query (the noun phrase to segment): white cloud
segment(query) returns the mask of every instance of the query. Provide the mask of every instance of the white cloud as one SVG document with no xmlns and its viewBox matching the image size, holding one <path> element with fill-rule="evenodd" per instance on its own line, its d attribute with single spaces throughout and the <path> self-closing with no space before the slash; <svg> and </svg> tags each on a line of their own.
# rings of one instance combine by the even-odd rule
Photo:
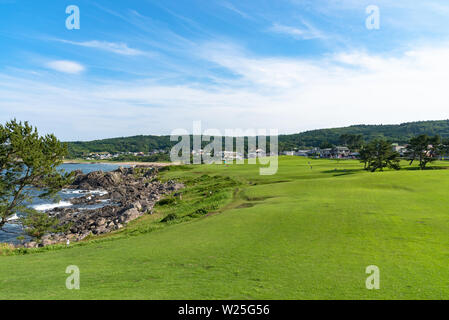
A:
<svg viewBox="0 0 449 320">
<path fill-rule="evenodd" d="M 130 48 L 127 44 L 122 42 L 116 43 L 117 42 L 98 41 L 96 40 L 80 42 L 64 40 L 58 40 L 58 41 L 84 47 L 94 48 L 102 50 L 111 52 L 122 55 L 131 56 L 143 55 L 145 53 L 137 49 Z"/>
<path fill-rule="evenodd" d="M 79 63 L 73 61 L 63 60 L 54 60 L 56 61 L 51 61 L 47 63 L 46 64 L 47 67 L 54 70 L 65 73 L 74 74 L 78 74 L 84 71 L 85 67 Z"/>
<path fill-rule="evenodd" d="M 418 47 L 396 56 L 374 55 L 364 52 L 345 52 L 311 60 L 277 57 L 258 57 L 231 46 L 216 47 L 208 43 L 201 56 L 234 74 L 233 78 L 221 78 L 215 85 L 186 83 L 174 85 L 156 84 L 154 80 L 103 83 L 87 82 L 66 84 L 61 81 L 45 79 L 45 75 L 37 75 L 33 78 L 26 74 L 10 76 L 0 75 L 0 122 L 13 117 L 29 120 L 34 124 L 65 139 L 88 139 L 139 134 L 169 134 L 174 128 L 184 128 L 190 130 L 194 120 L 202 120 L 204 127 L 221 129 L 230 128 L 278 128 L 280 133 L 297 132 L 317 128 L 341 126 L 359 123 L 371 124 L 390 123 L 448 118 L 447 105 L 447 75 L 449 71 L 449 44 L 438 47 Z"/>
<path fill-rule="evenodd" d="M 234 12 L 235 13 L 236 13 L 242 17 L 246 19 L 250 19 L 251 17 L 249 15 L 242 11 L 238 9 L 232 4 L 226 1 L 220 3 L 221 5 L 229 10 Z"/>
<path fill-rule="evenodd" d="M 305 40 L 321 38 L 325 38 L 325 36 L 322 32 L 318 30 L 308 23 L 304 21 L 301 23 L 305 26 L 301 27 L 295 27 L 274 23 L 268 30 L 274 33 L 284 34 L 300 40 Z"/>
</svg>

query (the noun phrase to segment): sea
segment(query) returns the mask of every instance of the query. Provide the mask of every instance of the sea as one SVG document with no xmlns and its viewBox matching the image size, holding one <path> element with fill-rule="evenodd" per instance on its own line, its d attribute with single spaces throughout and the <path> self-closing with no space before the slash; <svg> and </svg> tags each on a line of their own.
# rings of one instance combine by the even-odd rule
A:
<svg viewBox="0 0 449 320">
<path fill-rule="evenodd" d="M 59 194 L 60 201 L 56 203 L 43 199 L 38 198 L 38 191 L 35 192 L 36 195 L 33 200 L 30 206 L 39 211 L 45 211 L 60 207 L 72 207 L 72 205 L 69 201 L 70 199 L 83 196 L 88 191 L 63 189 Z M 66 172 L 71 172 L 77 170 L 81 170 L 84 174 L 96 171 L 102 171 L 104 172 L 113 171 L 119 168 L 120 166 L 127 167 L 127 166 L 113 164 L 99 163 L 73 164 L 69 163 L 58 167 Z M 20 225 L 16 223 L 18 216 L 13 216 L 4 227 L 4 229 L 9 232 L 0 231 L 0 243 L 12 243 L 16 244 L 20 242 L 16 239 L 18 235 L 10 232 L 18 233 L 22 232 Z M 76 209 L 80 210 L 91 209 L 101 206 L 101 204 L 97 205 L 89 206 L 76 206 Z M 101 194 L 105 192 L 101 190 L 89 191 L 92 194 Z M 30 240 L 26 236 L 24 240 Z M 103 205 L 107 205 L 106 201 Z"/>
</svg>

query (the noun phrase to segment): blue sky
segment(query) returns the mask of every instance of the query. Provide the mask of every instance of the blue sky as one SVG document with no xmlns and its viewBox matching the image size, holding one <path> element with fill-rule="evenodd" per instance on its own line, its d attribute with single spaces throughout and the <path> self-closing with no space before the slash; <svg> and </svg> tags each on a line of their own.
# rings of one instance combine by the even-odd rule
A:
<svg viewBox="0 0 449 320">
<path fill-rule="evenodd" d="M 44 133 L 54 133 L 63 140 L 80 140 L 141 134 L 167 134 L 180 127 L 192 132 L 192 121 L 202 121 L 203 128 L 230 129 L 273 128 L 282 133 L 293 133 L 311 129 L 359 124 L 399 123 L 409 121 L 447 118 L 447 83 L 449 71 L 449 9 L 448 1 L 393 1 L 319 0 L 315 1 L 287 0 L 214 0 L 204 1 L 192 0 L 162 1 L 158 0 L 100 1 L 0 0 L 0 122 L 12 119 L 28 120 Z M 80 30 L 68 30 L 65 25 L 68 5 L 77 5 L 80 10 Z M 380 9 L 380 30 L 366 29 L 366 7 L 374 4 Z"/>
</svg>

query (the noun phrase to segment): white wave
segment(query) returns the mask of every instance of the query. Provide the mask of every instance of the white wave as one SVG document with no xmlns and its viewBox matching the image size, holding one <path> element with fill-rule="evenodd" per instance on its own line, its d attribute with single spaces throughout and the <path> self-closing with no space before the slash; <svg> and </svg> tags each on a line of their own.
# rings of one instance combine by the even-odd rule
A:
<svg viewBox="0 0 449 320">
<path fill-rule="evenodd" d="M 14 215 L 7 219 L 7 221 L 12 221 L 20 219 L 19 218 L 15 213 Z"/>
<path fill-rule="evenodd" d="M 62 188 L 61 193 L 68 194 L 82 194 L 90 192 L 87 190 L 85 190 L 69 189 L 63 189 Z"/>
<path fill-rule="evenodd" d="M 83 190 L 67 189 L 63 189 L 61 192 L 65 194 L 89 194 L 98 195 L 102 196 L 108 194 L 108 192 L 103 190 Z"/>
<path fill-rule="evenodd" d="M 94 190 L 89 192 L 89 193 L 96 195 L 102 196 L 108 194 L 108 192 L 103 190 Z"/>
<path fill-rule="evenodd" d="M 60 207 L 69 207 L 73 204 L 67 201 L 61 201 L 58 203 L 51 203 L 36 205 L 33 206 L 34 209 L 40 211 L 46 211 L 54 209 Z"/>
<path fill-rule="evenodd" d="M 14 215 L 7 219 L 8 224 L 11 225 L 18 225 L 19 219 L 19 218 L 15 213 Z"/>
</svg>

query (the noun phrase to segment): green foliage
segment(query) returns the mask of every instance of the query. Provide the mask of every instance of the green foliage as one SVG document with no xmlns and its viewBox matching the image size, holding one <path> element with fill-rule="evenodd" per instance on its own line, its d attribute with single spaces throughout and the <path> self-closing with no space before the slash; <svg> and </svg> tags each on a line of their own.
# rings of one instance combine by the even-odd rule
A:
<svg viewBox="0 0 449 320">
<path fill-rule="evenodd" d="M 166 223 L 164 222 L 168 222 L 176 220 L 178 218 L 176 214 L 174 213 L 170 213 L 162 219 L 161 222 Z"/>
<path fill-rule="evenodd" d="M 340 141 L 342 145 L 347 146 L 351 151 L 359 150 L 364 144 L 363 134 L 342 134 L 340 137 Z"/>
<path fill-rule="evenodd" d="M 169 197 L 162 199 L 157 202 L 156 205 L 159 206 L 163 206 L 172 204 L 176 202 L 176 199 L 172 197 Z"/>
<path fill-rule="evenodd" d="M 433 137 L 430 137 L 426 135 L 419 135 L 419 136 L 412 138 L 409 143 L 407 149 L 407 157 L 410 161 L 410 165 L 416 160 L 418 160 L 420 169 L 423 170 L 426 168 L 427 164 L 436 161 L 441 152 L 445 152 L 448 148 L 441 143 L 441 138 L 437 135 Z"/>
<path fill-rule="evenodd" d="M 283 135 L 279 135 L 279 152 L 297 149 L 303 147 L 315 147 L 330 148 L 337 145 L 346 144 L 351 149 L 358 149 L 361 145 L 363 141 L 369 142 L 376 139 L 384 139 L 388 141 L 403 144 L 407 143 L 412 137 L 422 134 L 433 135 L 439 135 L 444 138 L 449 138 L 449 120 L 444 120 L 440 121 L 428 121 L 405 123 L 398 125 L 356 125 L 347 127 L 315 130 L 295 134 Z M 75 158 L 87 155 L 92 152 L 107 152 L 111 153 L 126 152 L 149 152 L 155 149 L 169 151 L 177 142 L 170 141 L 170 136 L 134 136 L 132 137 L 127 137 L 98 140 L 87 142 L 68 142 L 68 148 L 70 157 Z M 118 161 L 147 161 L 151 162 L 162 161 L 167 161 L 168 153 L 144 157 L 124 156 L 123 158 L 119 158 Z M 208 143 L 203 141 L 202 148 Z M 190 135 L 191 143 L 194 138 Z M 266 147 L 269 149 L 269 142 Z"/>
<path fill-rule="evenodd" d="M 178 223 L 200 217 L 220 209 L 224 205 L 232 199 L 232 194 L 234 189 L 241 184 L 241 183 L 229 177 L 217 176 L 211 176 L 206 174 L 199 176 L 192 176 L 187 178 L 185 174 L 188 170 L 183 171 L 175 170 L 172 174 L 171 178 L 181 181 L 187 186 L 182 191 L 182 200 L 178 200 L 174 197 L 168 197 L 159 201 L 155 207 L 156 211 L 165 217 L 160 222 Z"/>
<path fill-rule="evenodd" d="M 368 164 L 372 156 L 372 152 L 371 148 L 367 145 L 362 145 L 360 150 L 359 153 L 360 153 L 359 158 L 362 163 L 364 163 L 364 169 L 366 169 L 368 168 Z"/>
<path fill-rule="evenodd" d="M 33 193 L 37 190 L 41 191 L 40 198 L 57 200 L 57 192 L 70 182 L 72 175 L 58 170 L 57 168 L 63 161 L 64 156 L 67 154 L 67 146 L 60 143 L 54 135 L 39 136 L 38 131 L 26 122 L 24 123 L 13 120 L 4 125 L 0 125 L 0 229 L 7 223 L 7 219 L 18 213 L 30 212 L 27 206 L 31 201 L 33 197 Z"/>
<path fill-rule="evenodd" d="M 14 246 L 10 244 L 4 243 L 0 243 L 0 256 L 6 255 L 10 255 L 14 254 L 15 250 Z"/>
<path fill-rule="evenodd" d="M 170 140 L 170 136 L 144 136 L 140 135 L 140 136 L 106 139 L 87 142 L 68 142 L 68 150 L 71 157 L 79 157 L 85 155 L 87 155 L 92 152 L 107 152 L 111 153 L 128 152 L 149 152 L 158 149 L 164 150 L 171 147 L 173 144 Z"/>
<path fill-rule="evenodd" d="M 388 168 L 398 170 L 400 169 L 400 157 L 399 153 L 393 151 L 392 144 L 384 140 L 380 139 L 376 139 L 367 145 L 362 148 L 361 152 L 361 161 L 365 163 L 365 169 L 369 170 L 373 172 L 377 170 L 383 171 L 384 168 Z"/>
<path fill-rule="evenodd" d="M 200 208 L 196 210 L 195 210 L 194 214 L 201 215 L 207 214 L 208 213 L 208 209 L 206 208 Z"/>
<path fill-rule="evenodd" d="M 112 159 L 112 161 L 119 162 L 124 162 L 128 161 L 129 162 L 133 161 L 140 162 L 169 162 L 170 160 L 170 155 L 167 153 L 156 153 L 158 154 L 154 154 L 147 156 L 142 156 L 126 155 L 122 155 Z"/>
<path fill-rule="evenodd" d="M 327 141 L 324 141 L 320 143 L 319 148 L 323 149 L 330 148 L 334 148 L 335 146 Z"/>
<path fill-rule="evenodd" d="M 19 219 L 21 223 L 24 228 L 24 233 L 32 238 L 37 242 L 40 243 L 43 236 L 48 233 L 58 233 L 63 232 L 68 230 L 70 226 L 67 224 L 63 226 L 59 225 L 59 220 L 55 217 L 51 217 L 44 212 L 41 212 L 31 209 L 26 210 L 26 214 Z"/>
<path fill-rule="evenodd" d="M 285 151 L 300 147 L 304 147 L 319 146 L 323 144 L 338 145 L 344 143 L 341 138 L 348 135 L 357 136 L 361 136 L 363 140 L 369 142 L 378 139 L 384 139 L 390 142 L 394 142 L 402 144 L 408 143 L 411 138 L 420 134 L 435 135 L 439 135 L 445 138 L 449 138 L 449 120 L 442 120 L 440 121 L 426 121 L 406 123 L 398 125 L 357 125 L 346 127 L 314 130 L 296 134 L 286 135 L 279 136 L 279 151 Z"/>
</svg>

